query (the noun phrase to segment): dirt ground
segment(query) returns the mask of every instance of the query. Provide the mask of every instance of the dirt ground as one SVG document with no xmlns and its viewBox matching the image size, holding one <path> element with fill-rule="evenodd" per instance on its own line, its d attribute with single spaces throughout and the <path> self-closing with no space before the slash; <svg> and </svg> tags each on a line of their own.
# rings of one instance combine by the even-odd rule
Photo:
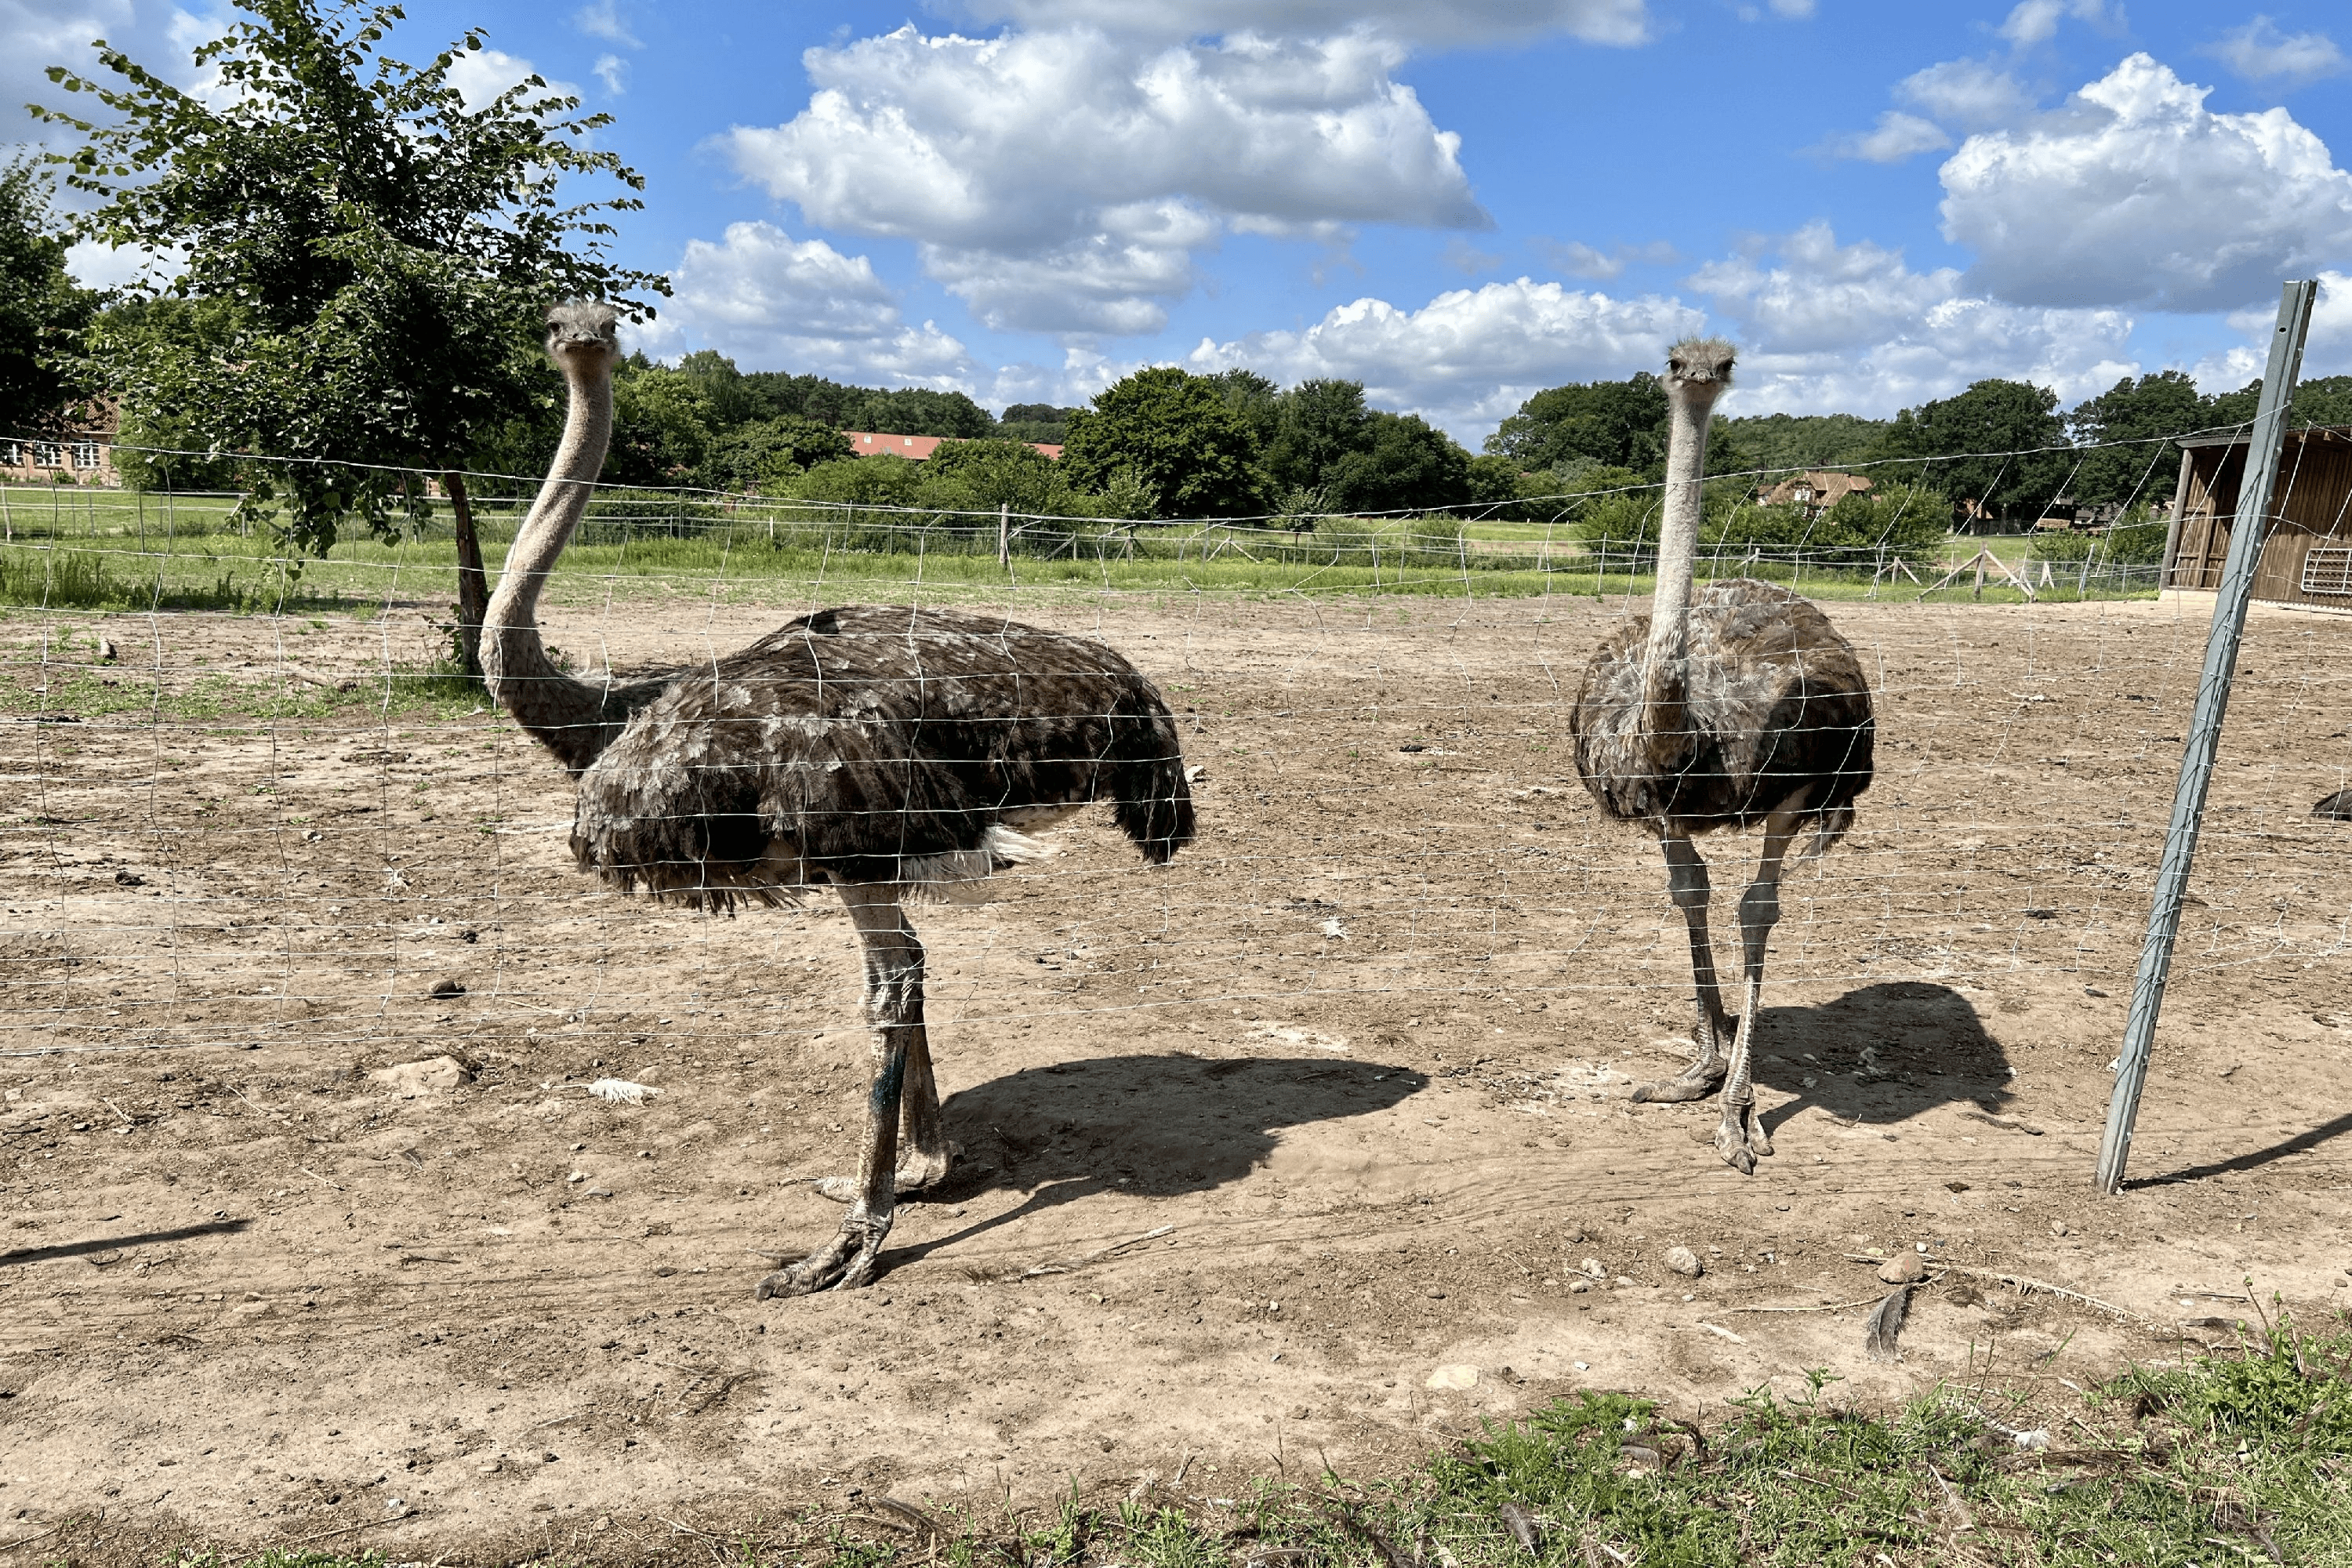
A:
<svg viewBox="0 0 2352 1568">
<path fill-rule="evenodd" d="M 375 625 L 187 616 L 0 621 L 8 810 L 0 847 L 0 1552 L 91 1509 L 126 1539 L 183 1532 L 239 1546 L 329 1539 L 414 1557 L 516 1548 L 611 1555 L 730 1510 L 880 1495 L 971 1503 L 1136 1484 L 1225 1496 L 1250 1473 L 1398 1470 L 1436 1437 L 1585 1385 L 1650 1392 L 1690 1416 L 1825 1366 L 1864 1402 L 1894 1401 L 1974 1370 L 2085 1383 L 2129 1358 L 2174 1354 L 2253 1283 L 2315 1316 L 2346 1299 L 2347 826 L 2305 815 L 2352 770 L 2352 620 L 2266 613 L 2251 632 L 2126 1196 L 2095 1197 L 2089 1180 L 2205 626 L 2197 606 L 1830 606 L 1880 677 L 1880 772 L 1851 840 L 1787 891 L 1760 1028 L 1759 1091 L 1779 1153 L 1743 1180 L 1706 1145 L 1712 1108 L 1633 1106 L 1629 1085 L 1675 1071 L 1688 1026 L 1686 952 L 1654 847 L 1601 823 L 1569 771 L 1567 701 L 1621 601 L 1155 602 L 1103 595 L 1013 599 L 1023 618 L 1099 633 L 1168 686 L 1202 777 L 1201 841 L 1156 873 L 1092 816 L 981 905 L 925 910 L 934 1043 L 962 1166 L 944 1192 L 904 1206 L 876 1289 L 755 1304 L 752 1283 L 838 1221 L 808 1182 L 850 1163 L 861 1085 L 852 933 L 834 907 L 713 920 L 622 900 L 572 870 L 561 772 L 497 717 L 386 723 L 176 718 L 173 696 L 199 679 L 333 681 L 423 655 Z M 638 606 L 557 611 L 553 640 L 627 665 L 733 648 L 795 610 Z M 1954 1272 L 1919 1297 L 1895 1366 L 1862 1356 L 1870 1253 L 1918 1247 Z M 159 693 L 149 712 L 35 723 L 36 689 L 89 658 L 92 632 L 121 649 L 105 677 Z M 370 1074 L 446 1053 L 474 1079 L 403 1096 Z M 1710 847 L 1727 911 L 1748 844 Z M 638 1106 L 588 1096 L 605 1075 L 656 1087 Z M 2057 1284 L 2121 1310 L 2000 1286 L 2000 1272 Z M 1676 1244 L 1706 1261 L 1696 1280 L 1664 1267 Z"/>
</svg>

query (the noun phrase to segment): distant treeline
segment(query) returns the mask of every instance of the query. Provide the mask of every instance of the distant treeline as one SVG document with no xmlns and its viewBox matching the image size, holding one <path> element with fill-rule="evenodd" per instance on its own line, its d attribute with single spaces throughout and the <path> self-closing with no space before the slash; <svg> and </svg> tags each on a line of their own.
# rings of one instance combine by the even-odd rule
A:
<svg viewBox="0 0 2352 1568">
<path fill-rule="evenodd" d="M 1993 519 L 2031 521 L 2060 496 L 2087 507 L 2167 504 L 2179 453 L 2159 438 L 2250 424 L 2260 402 L 2260 380 L 2234 392 L 2208 396 L 2183 372 L 2168 371 L 2118 381 L 2113 388 L 2063 412 L 2053 391 L 2027 383 L 1995 378 L 1883 420 L 1847 415 L 1744 416 L 1718 419 L 1710 452 L 1709 471 L 1837 468 L 1893 459 L 1924 459 L 1884 476 L 1976 501 Z M 1647 472 L 1663 461 L 1664 397 L 1649 376 L 1556 388 L 1530 399 L 1488 445 L 1555 465 L 1578 459 Z M 2296 425 L 2352 425 L 2352 375 L 2303 381 L 2296 388 L 2293 416 Z"/>
</svg>

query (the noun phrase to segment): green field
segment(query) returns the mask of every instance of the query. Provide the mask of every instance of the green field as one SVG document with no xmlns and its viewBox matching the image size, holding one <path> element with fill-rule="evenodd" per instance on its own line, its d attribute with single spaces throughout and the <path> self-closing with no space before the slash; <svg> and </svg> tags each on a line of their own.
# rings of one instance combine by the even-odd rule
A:
<svg viewBox="0 0 2352 1568">
<path fill-rule="evenodd" d="M 707 502 L 644 495 L 604 499 L 550 582 L 555 602 L 686 599 L 742 604 L 826 594 L 882 600 L 1054 588 L 1184 594 L 1485 596 L 1646 595 L 1647 562 L 1600 562 L 1559 525 L 1475 522 L 1456 541 L 1405 522 L 1369 524 L 1361 536 L 1204 524 L 1143 525 L 1131 531 L 1017 534 L 1009 568 L 996 561 L 993 520 L 931 520 L 751 505 L 726 513 Z M 444 520 L 408 538 L 345 538 L 324 558 L 288 558 L 231 497 L 177 498 L 59 487 L 4 489 L 5 541 L 0 543 L 0 605 L 76 610 L 215 610 L 251 614 L 376 614 L 421 608 L 439 614 L 456 598 L 456 552 Z M 1920 597 L 1916 584 L 1725 552 L 1701 560 L 1701 575 L 1747 574 L 1790 582 L 1818 599 Z M 2059 573 L 2042 598 L 2062 600 L 2150 596 L 2152 574 Z M 1948 539 L 1940 563 L 1910 563 L 1924 582 L 1986 545 L 2015 567 L 2027 564 L 2030 539 Z M 484 552 L 496 572 L 519 518 L 512 503 L 486 502 L 480 510 Z M 2019 602 L 2015 588 L 1988 584 L 1985 602 Z M 1979 598 L 1969 579 L 1934 599 Z"/>
</svg>

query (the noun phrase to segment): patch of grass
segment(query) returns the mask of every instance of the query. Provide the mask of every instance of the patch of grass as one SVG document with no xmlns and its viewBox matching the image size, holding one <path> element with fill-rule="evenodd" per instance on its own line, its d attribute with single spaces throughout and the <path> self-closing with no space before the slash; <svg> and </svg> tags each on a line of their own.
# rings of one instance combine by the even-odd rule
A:
<svg viewBox="0 0 2352 1568">
<path fill-rule="evenodd" d="M 488 699 L 481 687 L 446 668 L 399 667 L 341 685 L 325 686 L 294 680 L 241 679 L 224 675 L 205 675 L 159 685 L 134 673 L 112 676 L 100 669 L 59 665 L 52 668 L 44 683 L 29 673 L 0 673 L 0 713 L 64 715 L 85 720 L 128 713 L 174 721 L 289 721 L 397 715 L 429 721 L 452 720 L 486 708 Z"/>
<path fill-rule="evenodd" d="M 2209 1568 L 2224 1563 L 2341 1564 L 2352 1561 L 2352 1332 L 2310 1338 L 2284 1321 L 2227 1351 L 2167 1368 L 2135 1368 L 2083 1394 L 2038 1378 L 2003 1389 L 1982 1378 L 1881 1414 L 1840 1403 L 1825 1373 L 1790 1397 L 1756 1390 L 1711 1431 L 1669 1418 L 1654 1403 L 1620 1393 L 1583 1392 L 1440 1452 L 1402 1479 L 1358 1483 L 1331 1473 L 1245 1479 L 1227 1497 L 1182 1496 L 1155 1485 L 1123 1501 L 1069 1494 L 1045 1509 L 938 1508 L 870 1497 L 705 1530 L 713 1550 L 729 1564 L 951 1565 L 978 1568 L 1120 1563 L 1143 1568 L 1360 1564 L 1370 1568 L 1583 1568 L 1593 1563 L 1659 1568 L 1918 1568 L 1922 1566 Z M 238 1568 L 382 1568 L 382 1558 L 287 1554 L 253 1559 Z M 607 1542 L 598 1561 L 639 1560 L 640 1553 Z M 1196 1469 L 1189 1488 L 1229 1489 Z"/>
</svg>

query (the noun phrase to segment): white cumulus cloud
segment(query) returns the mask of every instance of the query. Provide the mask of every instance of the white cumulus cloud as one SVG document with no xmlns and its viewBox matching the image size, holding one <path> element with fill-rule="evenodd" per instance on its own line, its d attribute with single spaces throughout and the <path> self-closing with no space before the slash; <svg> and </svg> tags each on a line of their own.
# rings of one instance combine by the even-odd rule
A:
<svg viewBox="0 0 2352 1568">
<path fill-rule="evenodd" d="M 2217 115 L 2203 108 L 2207 93 L 2141 52 L 2074 95 L 2064 109 L 2021 127 L 1971 136 L 1941 168 L 1943 234 L 1978 253 L 1970 281 L 1987 292 L 2023 304 L 2070 307 L 2109 305 L 2192 311 L 2231 308 L 2264 296 L 2282 277 L 2312 265 L 2352 258 L 2352 174 L 2336 166 L 2325 142 L 2282 110 Z"/>
<path fill-rule="evenodd" d="M 864 382 L 964 389 L 971 384 L 973 363 L 963 344 L 929 321 L 917 328 L 905 322 L 896 298 L 863 256 L 847 257 L 821 240 L 797 240 L 766 222 L 741 222 L 729 226 L 719 243 L 692 239 L 671 276 L 677 295 L 650 331 L 636 334 L 632 344 L 661 355 L 698 345 L 717 349 L 747 369 L 785 369 Z"/>
<path fill-rule="evenodd" d="M 2260 14 L 2246 24 L 2229 32 L 2204 51 L 2219 58 L 2237 75 L 2249 80 L 2293 87 L 2344 72 L 2348 62 L 2334 40 L 2322 32 L 2283 34 L 2269 16 Z"/>
<path fill-rule="evenodd" d="M 1733 409 L 1799 412 L 1845 411 L 1880 416 L 1958 391 L 1986 376 L 2025 379 L 2053 387 L 2069 403 L 2103 389 L 2137 368 L 2127 349 L 2132 319 L 2121 310 L 2028 308 L 1969 294 L 1957 268 L 1913 272 L 1900 252 L 1865 241 L 1840 247 L 1828 225 L 1818 222 L 1700 268 L 1690 279 L 1744 347 Z"/>
<path fill-rule="evenodd" d="M 1205 339 L 1183 360 L 1186 368 L 1202 372 L 1244 365 L 1286 384 L 1312 376 L 1360 380 L 1375 405 L 1420 413 L 1475 448 L 1482 437 L 1535 392 L 1564 382 L 1620 377 L 1658 364 L 1668 343 L 1704 326 L 1704 313 L 1680 301 L 1650 295 L 1629 300 L 1522 279 L 1440 294 L 1418 310 L 1402 310 L 1385 300 L 1368 297 L 1332 310 L 1306 330 L 1265 331 L 1223 342 Z"/>
<path fill-rule="evenodd" d="M 1680 258 L 1668 242 L 1657 241 L 1637 247 L 1621 243 L 1605 251 L 1580 241 L 1559 242 L 1538 238 L 1533 245 L 1549 267 L 1570 276 L 1603 281 L 1619 277 L 1629 265 L 1638 262 L 1660 265 L 1672 264 Z"/>
<path fill-rule="evenodd" d="M 2104 31 L 2117 31 L 2123 26 L 2123 11 L 2119 5 L 2110 9 L 2104 0 L 2020 0 L 1998 30 L 1999 36 L 2021 48 L 2039 44 L 2054 37 L 2061 21 L 2069 17 L 2089 24 Z"/>
<path fill-rule="evenodd" d="M 1885 163 L 1899 163 L 1923 153 L 1950 147 L 1952 138 L 1933 121 L 1896 110 L 1883 110 L 1875 126 L 1869 132 L 1850 133 L 1831 139 L 1822 150 L 1832 156 Z"/>
<path fill-rule="evenodd" d="M 2302 372 L 2303 379 L 2352 373 L 2352 271 L 2330 269 L 2317 273 L 2320 288 L 2315 305 Z M 2263 374 L 2277 319 L 2274 300 L 2229 313 L 2229 326 L 2245 336 L 2247 342 L 2208 356 L 2194 371 L 2200 384 L 2209 390 L 2235 390 Z"/>
<path fill-rule="evenodd" d="M 468 110 L 478 110 L 503 92 L 539 75 L 530 60 L 488 47 L 478 50 L 458 52 L 446 74 L 449 85 L 456 89 Z M 581 96 L 581 88 L 572 82 L 542 79 L 547 93 L 573 97 Z"/>
<path fill-rule="evenodd" d="M 1173 42 L 1242 33 L 1277 37 L 1322 37 L 1350 32 L 1372 32 L 1411 42 L 1444 45 L 1494 42 L 1559 33 L 1596 44 L 1632 47 L 1652 37 L 1644 0 L 1453 0 L 1444 5 L 1423 0 L 963 0 L 961 10 L 982 21 L 1011 21 L 1031 28 L 1084 27 L 1116 35 Z M 1812 0 L 1774 0 L 1776 9 L 1796 3 L 1810 8 Z"/>
<path fill-rule="evenodd" d="M 573 24 L 585 33 L 630 48 L 642 47 L 640 40 L 633 35 L 620 13 L 618 0 L 596 0 L 574 14 Z"/>
<path fill-rule="evenodd" d="M 1979 59 L 1962 58 L 1937 63 L 1912 74 L 1896 85 L 1896 94 L 1940 123 L 1971 131 L 2011 123 L 2033 112 L 2036 99 L 2008 69 Z"/>
<path fill-rule="evenodd" d="M 1295 42 L 1249 36 L 1141 49 L 1087 28 L 1008 35 L 992 39 L 923 36 L 911 26 L 803 57 L 817 89 L 804 111 L 782 126 L 734 128 L 721 141 L 739 171 L 828 228 L 919 240 L 925 268 L 968 300 L 988 324 L 1076 333 L 1155 331 L 1169 301 L 1193 287 L 1192 258 L 1232 229 L 1331 236 L 1365 222 L 1474 227 L 1487 225 L 1458 160 L 1459 136 L 1437 129 L 1412 89 L 1393 79 L 1402 46 L 1363 33 Z"/>
</svg>

